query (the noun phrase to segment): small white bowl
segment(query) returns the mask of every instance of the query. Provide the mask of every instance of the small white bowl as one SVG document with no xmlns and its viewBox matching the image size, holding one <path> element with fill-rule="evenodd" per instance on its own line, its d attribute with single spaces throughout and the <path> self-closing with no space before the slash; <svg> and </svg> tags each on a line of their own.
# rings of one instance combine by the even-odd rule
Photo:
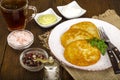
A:
<svg viewBox="0 0 120 80">
<path fill-rule="evenodd" d="M 44 28 L 48 28 L 56 24 L 63 19 L 61 18 L 63 17 L 58 16 L 54 11 L 52 8 L 47 9 L 46 11 L 39 13 L 38 12 L 34 18 L 36 22 L 39 26 Z M 41 15 L 45 15 L 46 14 L 52 14 L 56 16 L 57 20 L 53 23 L 49 25 L 44 25 L 39 23 L 38 21 L 38 17 L 43 16 Z"/>
<path fill-rule="evenodd" d="M 86 10 L 80 7 L 76 1 L 72 1 L 72 2 L 66 5 L 62 6 L 57 6 L 58 11 L 66 18 L 68 19 L 75 18 L 79 17 L 86 13 Z"/>
<path fill-rule="evenodd" d="M 8 36 L 7 39 L 8 45 L 12 47 L 13 49 L 20 50 L 30 47 L 34 41 L 34 37 L 32 33 L 30 31 L 26 30 L 16 30 L 12 31 Z"/>
</svg>

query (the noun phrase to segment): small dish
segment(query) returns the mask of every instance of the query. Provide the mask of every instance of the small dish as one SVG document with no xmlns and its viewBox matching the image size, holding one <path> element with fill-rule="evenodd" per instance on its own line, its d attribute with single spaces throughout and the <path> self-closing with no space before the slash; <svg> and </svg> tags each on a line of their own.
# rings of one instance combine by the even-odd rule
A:
<svg viewBox="0 0 120 80">
<path fill-rule="evenodd" d="M 34 41 L 34 37 L 32 33 L 30 31 L 26 30 L 16 30 L 12 31 L 8 36 L 7 39 L 8 45 L 14 49 L 19 50 L 20 50 L 30 47 Z"/>
<path fill-rule="evenodd" d="M 41 62 L 36 60 L 39 59 L 44 59 L 42 60 L 47 59 L 48 59 L 48 55 L 46 51 L 40 48 L 30 48 L 25 50 L 21 53 L 20 58 L 20 63 L 22 67 L 29 71 L 36 72 L 36 71 L 40 71 L 44 66 L 45 65 Z"/>
<path fill-rule="evenodd" d="M 66 5 L 62 6 L 57 6 L 58 11 L 66 18 L 68 19 L 75 18 L 79 17 L 86 13 L 86 10 L 80 7 L 76 1 L 72 1 L 72 2 Z"/>
<path fill-rule="evenodd" d="M 56 24 L 63 19 L 62 18 L 62 17 L 59 16 L 54 12 L 55 11 L 51 8 L 47 9 L 46 11 L 39 13 L 38 12 L 34 18 L 35 20 L 38 25 L 44 28 L 48 28 Z M 55 16 L 56 17 L 56 21 L 48 25 L 45 25 L 38 22 L 38 18 L 41 16 L 46 15 L 49 14 L 51 14 Z"/>
</svg>

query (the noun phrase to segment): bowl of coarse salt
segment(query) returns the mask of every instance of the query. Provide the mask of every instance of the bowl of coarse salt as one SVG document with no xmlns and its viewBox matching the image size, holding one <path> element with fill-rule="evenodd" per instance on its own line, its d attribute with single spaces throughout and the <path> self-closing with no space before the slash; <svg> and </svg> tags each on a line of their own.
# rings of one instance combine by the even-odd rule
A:
<svg viewBox="0 0 120 80">
<path fill-rule="evenodd" d="M 12 31 L 8 36 L 7 39 L 8 45 L 12 47 L 13 49 L 20 50 L 30 47 L 34 41 L 34 37 L 32 33 L 30 31 L 26 30 L 16 30 Z"/>
</svg>

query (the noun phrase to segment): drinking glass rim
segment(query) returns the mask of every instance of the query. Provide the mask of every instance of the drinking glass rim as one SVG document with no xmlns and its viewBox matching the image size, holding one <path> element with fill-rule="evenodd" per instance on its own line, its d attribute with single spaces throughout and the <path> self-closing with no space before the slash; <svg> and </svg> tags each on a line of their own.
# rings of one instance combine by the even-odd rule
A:
<svg viewBox="0 0 120 80">
<path fill-rule="evenodd" d="M 1 8 L 6 11 L 18 11 L 27 7 L 28 5 L 28 0 L 26 0 L 26 3 L 23 7 L 16 9 L 11 10 L 13 9 L 7 9 L 1 5 L 2 1 L 3 1 L 5 0 L 1 0 L 0 3 L 0 8 Z"/>
</svg>

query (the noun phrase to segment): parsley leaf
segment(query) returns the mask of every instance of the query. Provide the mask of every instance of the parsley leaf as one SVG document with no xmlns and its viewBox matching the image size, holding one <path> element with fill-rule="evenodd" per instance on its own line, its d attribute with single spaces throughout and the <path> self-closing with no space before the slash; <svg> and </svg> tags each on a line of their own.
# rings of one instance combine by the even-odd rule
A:
<svg viewBox="0 0 120 80">
<path fill-rule="evenodd" d="M 97 47 L 99 49 L 103 56 L 104 54 L 105 56 L 106 49 L 107 51 L 107 46 L 104 40 L 95 38 L 91 38 L 93 39 L 89 39 L 88 42 L 92 45 L 90 46 Z"/>
</svg>

